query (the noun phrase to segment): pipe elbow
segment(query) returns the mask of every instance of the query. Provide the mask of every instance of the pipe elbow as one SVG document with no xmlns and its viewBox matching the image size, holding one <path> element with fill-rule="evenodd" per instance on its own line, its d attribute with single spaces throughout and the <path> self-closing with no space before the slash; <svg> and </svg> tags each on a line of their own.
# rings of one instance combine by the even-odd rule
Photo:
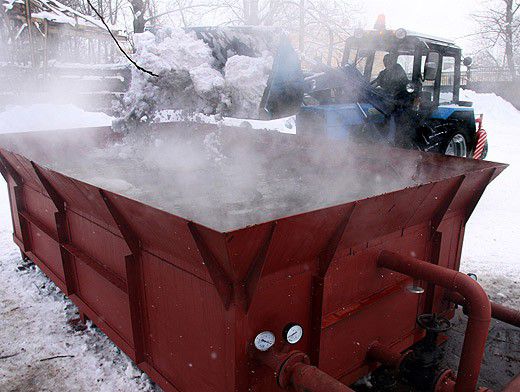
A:
<svg viewBox="0 0 520 392">
<path fill-rule="evenodd" d="M 453 281 L 453 289 L 464 297 L 465 299 L 468 316 L 477 321 L 491 322 L 492 312 L 491 303 L 488 296 L 479 283 L 464 273 L 457 272 Z"/>
</svg>

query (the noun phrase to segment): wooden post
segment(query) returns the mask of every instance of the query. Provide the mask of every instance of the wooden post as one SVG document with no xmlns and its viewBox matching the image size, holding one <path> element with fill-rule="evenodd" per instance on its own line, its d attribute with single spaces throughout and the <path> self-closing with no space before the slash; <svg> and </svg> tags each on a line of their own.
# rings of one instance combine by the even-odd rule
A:
<svg viewBox="0 0 520 392">
<path fill-rule="evenodd" d="M 31 67 L 35 67 L 34 45 L 32 33 L 32 21 L 30 4 L 30 0 L 25 0 L 26 20 L 29 37 L 31 57 Z"/>
<path fill-rule="evenodd" d="M 44 91 L 48 90 L 47 89 L 47 85 L 48 59 L 48 24 L 47 19 L 44 19 L 44 33 L 43 54 L 43 79 Z"/>
</svg>

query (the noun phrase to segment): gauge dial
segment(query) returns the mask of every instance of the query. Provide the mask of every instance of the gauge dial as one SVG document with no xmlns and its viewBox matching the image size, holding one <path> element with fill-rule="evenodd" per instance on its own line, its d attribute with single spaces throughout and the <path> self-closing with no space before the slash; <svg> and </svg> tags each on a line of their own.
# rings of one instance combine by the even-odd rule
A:
<svg viewBox="0 0 520 392">
<path fill-rule="evenodd" d="M 266 351 L 270 349 L 274 344 L 276 339 L 275 340 L 275 336 L 272 332 L 268 331 L 263 331 L 265 332 L 260 332 L 255 338 L 254 343 L 255 347 L 260 351 Z"/>
<path fill-rule="evenodd" d="M 286 341 L 290 344 L 295 344 L 299 342 L 303 336 L 303 329 L 300 325 L 292 323 L 292 324 L 287 325 L 284 330 L 284 337 Z"/>
</svg>

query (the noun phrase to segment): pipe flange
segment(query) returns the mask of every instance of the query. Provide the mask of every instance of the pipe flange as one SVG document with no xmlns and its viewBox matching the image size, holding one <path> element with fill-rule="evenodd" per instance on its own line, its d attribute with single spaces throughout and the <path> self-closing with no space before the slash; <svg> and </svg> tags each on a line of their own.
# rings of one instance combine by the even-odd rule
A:
<svg viewBox="0 0 520 392">
<path fill-rule="evenodd" d="M 285 389 L 289 388 L 291 384 L 292 368 L 295 364 L 303 363 L 309 366 L 310 362 L 309 358 L 304 352 L 296 351 L 289 354 L 287 358 L 280 367 L 278 377 L 278 384 L 281 388 Z"/>
</svg>

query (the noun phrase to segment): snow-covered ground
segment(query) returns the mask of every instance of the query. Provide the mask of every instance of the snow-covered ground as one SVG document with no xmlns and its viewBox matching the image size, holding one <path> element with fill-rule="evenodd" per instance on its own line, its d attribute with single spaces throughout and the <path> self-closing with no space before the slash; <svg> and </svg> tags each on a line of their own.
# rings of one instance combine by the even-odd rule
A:
<svg viewBox="0 0 520 392">
<path fill-rule="evenodd" d="M 74 390 L 115 391 L 151 391 L 157 388 L 101 333 L 94 326 L 82 330 L 69 321 L 77 317 L 75 308 L 42 273 L 33 268 L 25 268 L 22 264 L 18 248 L 13 244 L 9 204 L 5 184 L 0 180 L 0 383 L 0 391 L 70 391 Z M 508 103 L 492 94 L 478 94 L 466 92 L 467 97 L 475 102 L 476 111 L 486 113 L 484 123 L 490 138 L 490 159 L 512 164 L 488 189 L 467 226 L 463 255 L 462 270 L 479 274 L 481 283 L 493 298 L 520 308 L 520 260 L 516 257 L 520 235 L 520 204 L 517 196 L 520 190 L 520 140 L 517 129 L 520 119 L 520 113 Z M 34 106 L 28 107 L 11 107 L 0 114 L 0 131 L 39 130 L 88 126 L 110 125 L 111 117 L 84 112 L 69 105 L 55 106 Z M 293 119 L 285 119 L 276 123 L 272 128 L 294 132 Z M 255 122 L 251 127 L 262 128 L 267 124 Z M 227 124 L 239 124 L 243 120 L 230 119 Z"/>
<path fill-rule="evenodd" d="M 495 301 L 520 308 L 520 260 L 518 256 L 520 233 L 520 112 L 508 102 L 493 94 L 477 94 L 470 91 L 463 92 L 469 101 L 473 101 L 476 113 L 484 113 L 484 128 L 488 131 L 489 149 L 488 160 L 506 163 L 510 165 L 487 189 L 467 225 L 463 249 L 461 270 L 478 274 L 481 283 Z"/>
<path fill-rule="evenodd" d="M 61 105 L 53 104 L 34 104 L 29 106 L 13 105 L 7 106 L 4 111 L 0 112 L 0 133 L 48 130 L 59 129 L 66 129 L 93 126 L 106 126 L 111 124 L 113 118 L 103 113 L 97 113 L 87 112 L 71 104 L 65 104 Z"/>
</svg>

